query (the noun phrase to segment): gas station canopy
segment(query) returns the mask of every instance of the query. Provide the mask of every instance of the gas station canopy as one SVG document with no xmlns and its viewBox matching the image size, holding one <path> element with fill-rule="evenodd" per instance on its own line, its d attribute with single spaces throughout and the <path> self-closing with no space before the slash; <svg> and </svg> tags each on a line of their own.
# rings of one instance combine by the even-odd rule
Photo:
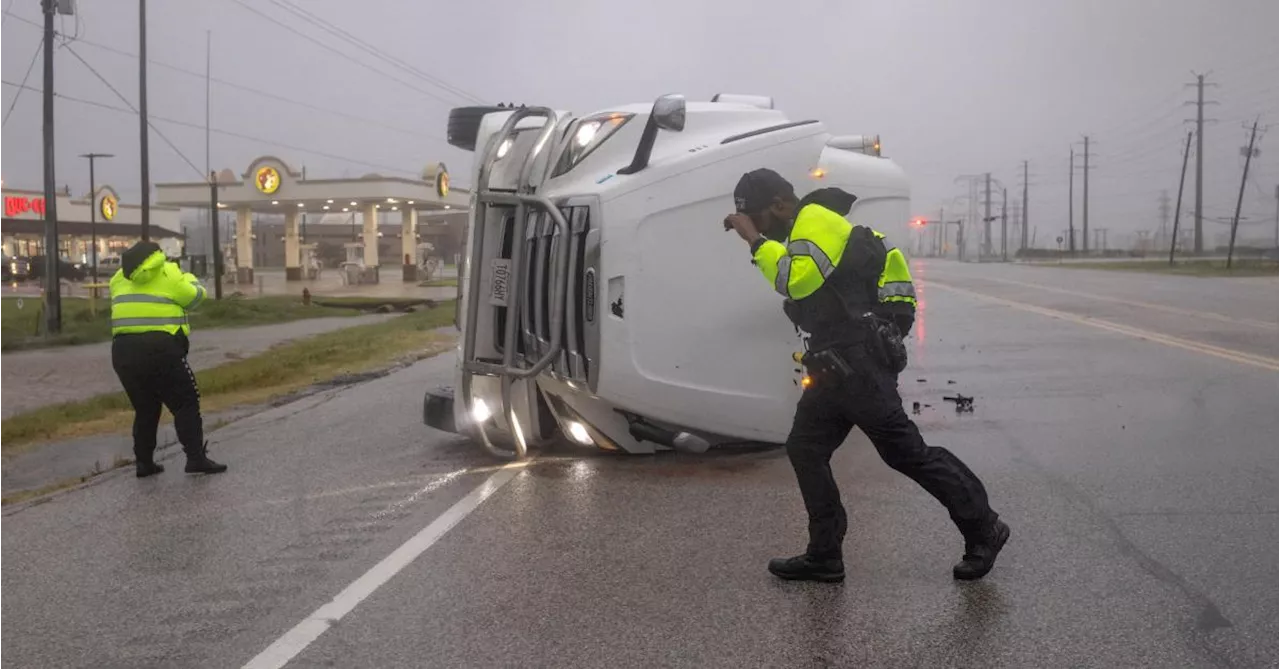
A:
<svg viewBox="0 0 1280 669">
<path fill-rule="evenodd" d="M 263 156 L 254 160 L 239 178 L 228 168 L 216 174 L 216 184 L 201 182 L 156 184 L 157 205 L 209 209 L 215 195 L 210 186 L 216 185 L 217 208 L 235 211 L 236 215 L 235 258 L 237 281 L 253 282 L 252 214 L 279 214 L 285 217 L 286 276 L 291 279 L 301 279 L 302 254 L 297 221 L 300 212 L 322 213 L 359 212 L 363 223 L 362 271 L 365 281 L 379 281 L 377 214 L 392 211 L 401 213 L 405 281 L 416 280 L 416 268 L 408 261 L 416 255 L 417 215 L 419 211 L 465 210 L 469 204 L 469 191 L 450 187 L 449 175 L 444 163 L 429 164 L 418 179 L 369 174 L 356 179 L 307 179 L 278 157 Z"/>
<path fill-rule="evenodd" d="M 218 207 L 235 210 L 246 208 L 254 212 L 283 214 L 295 208 L 311 212 L 359 211 L 365 204 L 377 204 L 382 210 L 411 208 L 421 210 L 464 208 L 468 205 L 469 191 L 450 187 L 448 171 L 441 162 L 425 167 L 420 179 L 369 174 L 355 179 L 306 179 L 282 160 L 273 156 L 263 156 L 254 160 L 239 178 L 228 168 L 217 174 Z M 208 208 L 211 200 L 210 185 L 207 181 L 155 184 L 158 205 L 192 208 Z"/>
</svg>

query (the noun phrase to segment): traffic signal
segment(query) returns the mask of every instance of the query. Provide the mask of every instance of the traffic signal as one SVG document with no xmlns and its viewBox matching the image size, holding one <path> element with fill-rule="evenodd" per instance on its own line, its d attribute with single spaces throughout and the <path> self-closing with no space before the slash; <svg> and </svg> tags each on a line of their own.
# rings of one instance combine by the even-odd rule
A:
<svg viewBox="0 0 1280 669">
<path fill-rule="evenodd" d="M 926 221 L 921 218 L 913 219 L 912 224 L 916 227 L 922 227 L 926 225 Z"/>
</svg>

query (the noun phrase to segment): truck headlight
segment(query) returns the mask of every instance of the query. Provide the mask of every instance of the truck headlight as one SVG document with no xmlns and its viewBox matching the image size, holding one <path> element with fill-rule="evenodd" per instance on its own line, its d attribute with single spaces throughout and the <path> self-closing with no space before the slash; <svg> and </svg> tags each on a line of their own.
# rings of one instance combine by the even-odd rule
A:
<svg viewBox="0 0 1280 669">
<path fill-rule="evenodd" d="M 580 444 L 589 446 L 595 443 L 584 424 L 578 421 L 569 421 L 567 424 L 567 431 L 569 436 L 575 441 Z"/>
<path fill-rule="evenodd" d="M 561 155 L 551 178 L 564 174 L 572 169 L 631 119 L 635 115 L 630 113 L 608 112 L 580 119 L 570 127 L 571 135 L 568 144 Z"/>
<path fill-rule="evenodd" d="M 501 141 L 496 153 L 496 159 L 500 160 L 505 157 L 510 150 L 513 144 L 513 139 L 509 137 Z"/>
</svg>

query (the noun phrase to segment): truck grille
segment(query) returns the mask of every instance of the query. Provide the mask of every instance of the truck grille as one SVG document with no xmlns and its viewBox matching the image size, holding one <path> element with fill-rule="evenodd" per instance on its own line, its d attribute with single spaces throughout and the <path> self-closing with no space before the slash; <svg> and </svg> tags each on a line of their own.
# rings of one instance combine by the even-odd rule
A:
<svg viewBox="0 0 1280 669">
<path fill-rule="evenodd" d="M 570 232 L 567 240 L 545 213 L 530 213 L 525 229 L 526 244 L 521 264 L 520 301 L 526 308 L 520 310 L 519 335 L 517 339 L 518 352 L 531 366 L 550 348 L 552 320 L 551 308 L 557 293 L 564 286 L 552 281 L 553 259 L 560 244 L 569 244 L 568 259 L 569 292 L 566 296 L 561 328 L 562 353 L 552 364 L 552 370 L 560 376 L 584 382 L 588 379 L 590 361 L 586 354 L 584 329 L 587 321 L 595 321 L 595 272 L 586 268 L 586 238 L 590 228 L 589 210 L 586 206 L 561 208 L 561 213 L 569 224 Z M 509 258 L 514 247 L 512 236 L 514 218 L 513 214 L 504 221 L 502 257 Z M 495 346 L 502 351 L 502 334 L 508 314 L 508 308 L 497 307 Z"/>
</svg>

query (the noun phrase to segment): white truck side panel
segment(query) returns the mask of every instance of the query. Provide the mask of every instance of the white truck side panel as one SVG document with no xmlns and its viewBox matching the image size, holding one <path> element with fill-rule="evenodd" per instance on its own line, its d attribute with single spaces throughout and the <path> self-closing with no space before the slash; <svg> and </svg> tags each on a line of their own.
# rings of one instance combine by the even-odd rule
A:
<svg viewBox="0 0 1280 669">
<path fill-rule="evenodd" d="M 605 311 L 602 327 L 602 367 L 597 393 L 605 399 L 652 418 L 742 439 L 780 443 L 786 439 L 800 390 L 791 354 L 803 348 L 797 332 L 782 311 L 782 300 L 753 265 L 746 244 L 722 228 L 722 219 L 733 211 L 732 190 L 743 173 L 767 165 L 807 192 L 814 180 L 807 175 L 818 162 L 826 134 L 819 132 L 781 143 L 775 138 L 741 141 L 758 147 L 730 160 L 715 160 L 664 183 L 664 187 L 637 190 L 604 205 L 606 229 L 602 250 L 603 286 L 624 282 L 624 318 Z M 629 224 L 626 211 L 648 211 L 642 219 Z"/>
</svg>

